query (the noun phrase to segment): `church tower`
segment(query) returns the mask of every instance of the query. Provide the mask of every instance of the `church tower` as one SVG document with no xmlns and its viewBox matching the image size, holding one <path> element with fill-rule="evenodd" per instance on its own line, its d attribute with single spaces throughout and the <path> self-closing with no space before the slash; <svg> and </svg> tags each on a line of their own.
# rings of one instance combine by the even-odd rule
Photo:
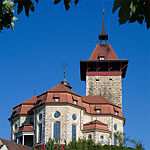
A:
<svg viewBox="0 0 150 150">
<path fill-rule="evenodd" d="M 104 9 L 103 11 L 103 22 L 102 26 L 101 33 L 99 36 L 99 41 L 100 41 L 96 46 L 94 50 L 89 59 L 90 60 L 81 60 L 80 63 L 80 69 L 81 79 L 82 81 L 86 81 L 86 96 L 90 95 L 94 96 L 95 95 L 99 95 L 104 97 L 119 106 L 122 107 L 122 78 L 124 78 L 125 77 L 128 64 L 128 60 L 121 60 L 119 59 L 108 41 L 108 33 L 107 35 L 105 31 L 104 20 Z"/>
</svg>

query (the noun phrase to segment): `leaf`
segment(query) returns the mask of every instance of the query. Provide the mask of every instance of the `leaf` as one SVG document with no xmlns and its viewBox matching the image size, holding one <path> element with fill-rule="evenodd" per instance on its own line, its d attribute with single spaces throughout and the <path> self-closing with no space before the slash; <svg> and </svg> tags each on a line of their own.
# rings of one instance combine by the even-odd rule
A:
<svg viewBox="0 0 150 150">
<path fill-rule="evenodd" d="M 54 3 L 54 4 L 58 4 L 61 0 L 55 0 Z"/>
<path fill-rule="evenodd" d="M 11 27 L 13 31 L 14 29 L 14 24 L 15 23 L 11 22 Z"/>
<path fill-rule="evenodd" d="M 76 6 L 78 4 L 79 0 L 76 0 L 74 2 Z"/>
<path fill-rule="evenodd" d="M 13 21 L 17 21 L 19 19 L 15 17 L 12 18 Z"/>
<path fill-rule="evenodd" d="M 64 0 L 65 9 L 68 11 L 70 7 L 71 3 L 71 0 Z"/>
<path fill-rule="evenodd" d="M 40 1 L 38 0 L 34 0 L 38 3 Z"/>
<path fill-rule="evenodd" d="M 125 23 L 129 20 L 130 16 L 130 12 L 131 8 L 130 10 L 131 1 L 129 0 L 124 0 L 122 4 L 123 4 L 120 9 L 118 14 L 119 20 L 119 24 L 124 24 Z"/>
<path fill-rule="evenodd" d="M 114 13 L 118 8 L 122 6 L 123 0 L 114 0 L 113 8 L 112 12 Z"/>
<path fill-rule="evenodd" d="M 25 13 L 28 18 L 29 16 L 30 11 L 29 7 L 25 7 Z"/>
<path fill-rule="evenodd" d="M 18 15 L 19 14 L 22 12 L 23 8 L 23 3 L 22 2 L 18 2 L 17 11 Z"/>
<path fill-rule="evenodd" d="M 34 12 L 34 7 L 33 2 L 31 2 L 30 7 L 31 11 Z"/>
</svg>

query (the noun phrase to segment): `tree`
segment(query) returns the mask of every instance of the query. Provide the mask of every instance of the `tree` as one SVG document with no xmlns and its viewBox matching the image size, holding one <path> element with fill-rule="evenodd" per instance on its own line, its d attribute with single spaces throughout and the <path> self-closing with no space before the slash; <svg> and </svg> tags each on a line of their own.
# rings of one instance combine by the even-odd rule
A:
<svg viewBox="0 0 150 150">
<path fill-rule="evenodd" d="M 118 9 L 119 9 L 118 14 L 119 19 L 119 23 L 120 25 L 125 23 L 127 22 L 132 23 L 137 21 L 138 23 L 142 24 L 144 19 L 148 30 L 150 27 L 150 0 L 114 0 L 113 8 L 112 12 L 114 13 Z M 11 26 L 12 29 L 14 29 L 14 21 L 18 20 L 16 19 L 18 18 L 14 17 L 14 7 L 16 8 L 17 12 L 17 14 L 20 14 L 23 10 L 24 8 L 26 16 L 29 17 L 29 15 L 30 11 L 34 12 L 34 5 L 32 0 L 0 0 L 0 31 L 4 29 L 2 28 L 7 28 L 8 30 Z M 73 1 L 76 6 L 78 4 L 80 0 L 63 0 L 64 4 L 66 10 L 68 11 L 71 5 L 71 1 Z M 57 4 L 61 2 L 62 0 L 54 0 L 54 4 Z M 36 2 L 37 4 L 39 0 L 35 0 Z"/>
</svg>

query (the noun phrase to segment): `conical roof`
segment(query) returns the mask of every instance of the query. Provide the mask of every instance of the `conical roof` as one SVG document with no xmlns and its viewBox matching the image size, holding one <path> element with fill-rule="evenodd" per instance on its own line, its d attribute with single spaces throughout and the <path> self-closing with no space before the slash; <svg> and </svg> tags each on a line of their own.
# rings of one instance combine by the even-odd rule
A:
<svg viewBox="0 0 150 150">
<path fill-rule="evenodd" d="M 119 60 L 119 59 L 109 43 L 107 44 L 97 44 L 92 54 L 89 59 L 90 60 L 98 60 L 100 56 L 104 57 L 105 60 Z"/>
</svg>

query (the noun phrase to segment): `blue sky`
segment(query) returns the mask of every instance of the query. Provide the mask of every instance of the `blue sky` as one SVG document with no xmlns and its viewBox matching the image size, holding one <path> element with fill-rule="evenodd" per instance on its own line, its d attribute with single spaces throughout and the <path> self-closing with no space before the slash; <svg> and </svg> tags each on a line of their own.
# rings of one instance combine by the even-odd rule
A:
<svg viewBox="0 0 150 150">
<path fill-rule="evenodd" d="M 125 129 L 125 133 L 132 138 L 142 141 L 146 150 L 150 149 L 150 86 L 150 31 L 147 30 L 145 24 L 139 25 L 139 23 L 119 25 L 118 20 L 117 13 L 112 14 L 113 1 L 109 0 L 104 2 L 101 0 L 83 0 L 76 6 L 72 5 L 70 10 L 66 12 L 61 2 L 59 5 L 53 5 L 53 1 L 44 0 L 40 0 L 39 5 L 36 4 L 35 12 L 30 14 L 29 18 L 25 17 L 24 13 L 18 16 L 19 20 L 16 22 L 14 31 L 10 30 L 11 31 L 4 30 L 2 34 L 0 34 L 0 110 L 1 117 L 0 126 L 0 137 L 10 139 L 10 125 L 8 119 L 10 117 L 13 107 L 34 95 L 34 90 L 37 89 L 37 95 L 49 89 L 58 84 L 63 75 L 62 63 L 67 63 L 66 74 L 67 79 L 73 88 L 72 90 L 81 95 L 85 95 L 85 82 L 80 80 L 80 60 L 88 60 L 97 43 L 102 24 L 102 8 L 105 7 L 105 28 L 109 36 L 110 44 L 120 59 L 129 59 L 129 65 L 127 71 L 126 77 L 123 81 L 123 112 L 126 119 Z"/>
</svg>

